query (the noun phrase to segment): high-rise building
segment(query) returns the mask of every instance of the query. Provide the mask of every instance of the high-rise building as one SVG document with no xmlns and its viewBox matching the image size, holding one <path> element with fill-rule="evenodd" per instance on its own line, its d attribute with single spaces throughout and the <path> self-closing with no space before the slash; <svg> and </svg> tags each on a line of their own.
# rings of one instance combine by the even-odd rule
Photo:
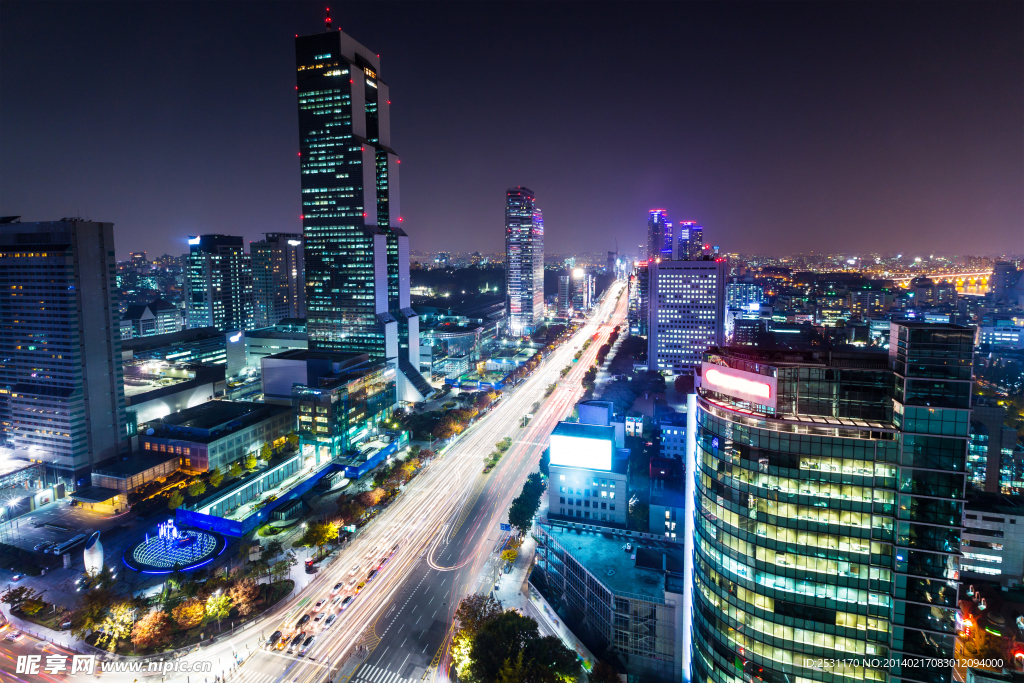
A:
<svg viewBox="0 0 1024 683">
<path fill-rule="evenodd" d="M 534 193 L 526 187 L 518 186 L 507 191 L 505 218 L 506 268 L 506 308 L 508 316 L 510 333 L 515 336 L 532 333 L 543 320 L 544 308 L 543 274 L 544 252 L 543 244 L 544 230 L 542 211 L 536 207 Z"/>
<path fill-rule="evenodd" d="M 433 391 L 419 372 L 418 319 L 410 304 L 408 236 L 402 228 L 398 176 L 399 157 L 391 147 L 389 86 L 381 79 L 379 56 L 341 31 L 328 28 L 325 32 L 296 38 L 297 85 L 307 323 L 310 350 L 368 354 L 373 360 L 385 360 L 398 372 L 398 400 L 419 401 Z"/>
<path fill-rule="evenodd" d="M 631 334 L 647 338 L 648 332 L 650 296 L 650 280 L 649 276 L 650 264 L 645 260 L 641 260 L 635 267 L 630 275 L 628 283 L 628 308 L 627 315 Z"/>
<path fill-rule="evenodd" d="M 214 235 L 202 235 L 189 238 L 190 251 L 185 271 L 185 289 L 186 323 L 188 328 L 214 327 L 221 331 L 253 329 L 253 295 L 252 266 L 250 256 L 245 254 L 243 237 L 237 236 Z"/>
<path fill-rule="evenodd" d="M 0 306 L 5 322 L 0 328 L 0 417 L 6 442 L 25 457 L 45 464 L 49 480 L 73 486 L 88 485 L 90 469 L 98 463 L 115 459 L 129 449 L 126 417 L 116 280 L 116 262 L 112 223 L 67 219 L 52 222 L 20 223 L 10 217 L 0 224 Z"/>
<path fill-rule="evenodd" d="M 749 310 L 751 305 L 758 306 L 766 301 L 764 286 L 756 281 L 750 276 L 735 276 L 729 278 L 725 286 L 726 296 L 726 309 Z"/>
<path fill-rule="evenodd" d="M 594 294 L 595 284 L 594 276 L 588 273 L 582 268 L 575 268 L 572 272 L 572 306 L 575 311 L 585 313 L 592 307 Z"/>
<path fill-rule="evenodd" d="M 651 263 L 649 267 L 650 296 L 648 332 L 648 366 L 651 371 L 676 374 L 692 369 L 700 364 L 702 355 L 709 346 L 724 344 L 725 322 L 725 284 L 727 265 L 725 260 L 706 260 L 693 261 L 665 261 Z"/>
<path fill-rule="evenodd" d="M 572 316 L 573 310 L 573 303 L 571 282 L 571 278 L 568 274 L 564 276 L 559 276 L 559 285 L 557 305 L 557 312 L 560 317 Z"/>
<path fill-rule="evenodd" d="M 652 260 L 662 259 L 667 260 L 673 258 L 673 234 L 672 225 L 667 219 L 667 211 L 663 209 L 651 209 L 649 213 L 647 251 L 645 259 Z"/>
<path fill-rule="evenodd" d="M 687 251 L 689 256 L 684 257 L 692 260 L 697 260 L 703 256 L 703 227 L 690 221 L 688 229 L 688 247 Z"/>
<path fill-rule="evenodd" d="M 692 652 L 692 667 L 683 666 L 694 681 L 723 681 L 737 678 L 784 681 L 805 677 L 807 657 L 844 660 L 821 680 L 951 681 L 954 648 L 970 394 L 971 330 L 948 324 L 893 324 L 889 353 L 868 351 L 812 351 L 712 348 L 704 355 L 699 393 L 691 395 L 688 408 L 686 500 L 697 503 L 685 516 L 692 561 L 692 608 L 686 612 L 684 654 Z M 888 668 L 872 664 L 889 658 L 920 661 L 921 667 Z"/>
<path fill-rule="evenodd" d="M 276 325 L 281 320 L 287 318 L 305 318 L 305 279 L 302 234 L 267 233 L 264 240 L 250 243 L 250 253 L 252 261 L 254 292 L 254 326 L 258 328 Z"/>
</svg>

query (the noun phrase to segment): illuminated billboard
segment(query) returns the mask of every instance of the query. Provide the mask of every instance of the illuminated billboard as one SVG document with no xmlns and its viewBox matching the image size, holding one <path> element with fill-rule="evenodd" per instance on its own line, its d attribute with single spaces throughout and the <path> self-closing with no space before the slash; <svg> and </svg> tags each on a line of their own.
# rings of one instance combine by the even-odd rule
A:
<svg viewBox="0 0 1024 683">
<path fill-rule="evenodd" d="M 702 361 L 702 388 L 724 394 L 740 400 L 772 408 L 776 408 L 777 378 L 739 370 Z"/>
<path fill-rule="evenodd" d="M 590 438 L 553 433 L 550 438 L 550 464 L 571 467 L 575 467 L 606 471 L 611 471 L 613 439 Z"/>
</svg>

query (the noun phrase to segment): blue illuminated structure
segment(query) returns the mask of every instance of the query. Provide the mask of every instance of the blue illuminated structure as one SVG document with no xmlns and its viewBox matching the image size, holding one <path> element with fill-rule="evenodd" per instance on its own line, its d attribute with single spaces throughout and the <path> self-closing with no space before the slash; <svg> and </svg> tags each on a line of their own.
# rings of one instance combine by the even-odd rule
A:
<svg viewBox="0 0 1024 683">
<path fill-rule="evenodd" d="M 128 547 L 124 552 L 123 561 L 128 568 L 138 572 L 149 574 L 165 574 L 177 571 L 190 571 L 205 565 L 212 561 L 225 550 L 226 544 L 224 537 L 219 534 L 195 529 L 179 529 L 172 519 L 158 525 L 158 535 L 151 537 L 147 533 L 144 539 Z"/>
</svg>

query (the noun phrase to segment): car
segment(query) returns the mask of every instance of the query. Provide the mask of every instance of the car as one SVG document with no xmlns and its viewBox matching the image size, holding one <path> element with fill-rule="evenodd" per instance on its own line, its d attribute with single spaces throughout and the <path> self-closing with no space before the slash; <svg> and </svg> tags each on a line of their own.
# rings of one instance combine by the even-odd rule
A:
<svg viewBox="0 0 1024 683">
<path fill-rule="evenodd" d="M 311 635 L 303 642 L 301 648 L 299 649 L 298 656 L 303 657 L 315 641 L 316 639 L 316 635 Z"/>
<path fill-rule="evenodd" d="M 356 574 L 360 568 L 360 564 L 356 564 L 358 565 L 353 566 L 349 573 L 350 576 Z"/>
<path fill-rule="evenodd" d="M 23 574 L 14 574 L 12 578 L 12 581 L 16 582 L 20 581 L 21 578 L 23 578 Z"/>
<path fill-rule="evenodd" d="M 16 630 L 6 635 L 5 639 L 9 641 L 17 641 L 21 639 L 24 635 L 19 631 Z"/>
<path fill-rule="evenodd" d="M 290 636 L 283 636 L 278 642 L 276 646 L 276 650 L 283 650 L 289 645 L 290 641 Z"/>
<path fill-rule="evenodd" d="M 267 649 L 273 649 L 278 642 L 282 634 L 282 631 L 275 631 L 270 637 L 267 641 L 266 646 Z"/>
<path fill-rule="evenodd" d="M 53 544 L 50 542 L 41 542 L 34 546 L 33 550 L 40 551 L 44 550 Z"/>
<path fill-rule="evenodd" d="M 300 629 L 304 625 L 309 622 L 311 618 L 309 614 L 305 614 L 300 618 L 296 624 L 296 630 Z"/>
<path fill-rule="evenodd" d="M 341 605 L 341 607 L 339 611 L 344 611 L 344 610 L 351 602 L 354 598 L 354 596 L 346 596 Z"/>
<path fill-rule="evenodd" d="M 344 585 L 344 582 L 339 582 L 334 585 L 334 586 L 332 590 L 332 594 L 334 594 L 341 590 Z"/>
<path fill-rule="evenodd" d="M 322 598 L 322 599 L 315 603 L 315 608 L 319 608 L 326 602 L 326 598 Z"/>
<path fill-rule="evenodd" d="M 377 573 L 378 569 L 373 569 L 368 573 L 367 577 L 367 581 L 371 580 Z"/>
<path fill-rule="evenodd" d="M 297 648 L 306 636 L 306 632 L 300 632 L 291 640 L 288 646 L 287 652 L 290 654 Z"/>
<path fill-rule="evenodd" d="M 335 597 L 334 597 L 331 603 L 332 606 L 337 605 L 339 601 L 341 601 L 343 596 L 339 595 Z"/>
<path fill-rule="evenodd" d="M 325 620 L 323 628 L 326 629 L 336 620 L 337 616 L 336 614 L 330 614 Z"/>
<path fill-rule="evenodd" d="M 321 621 L 325 618 L 326 614 L 325 612 L 321 612 L 313 619 L 314 623 L 317 623 Z"/>
</svg>

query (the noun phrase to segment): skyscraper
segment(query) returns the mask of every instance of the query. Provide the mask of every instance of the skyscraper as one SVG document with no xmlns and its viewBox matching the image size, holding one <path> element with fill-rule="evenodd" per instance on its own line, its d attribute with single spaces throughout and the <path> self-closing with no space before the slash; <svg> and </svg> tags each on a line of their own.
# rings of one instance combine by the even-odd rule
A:
<svg viewBox="0 0 1024 683">
<path fill-rule="evenodd" d="M 688 254 L 687 258 L 691 260 L 698 260 L 703 254 L 703 227 L 692 222 L 689 225 Z"/>
<path fill-rule="evenodd" d="M 401 226 L 398 175 L 399 158 L 390 145 L 389 87 L 380 77 L 380 57 L 346 34 L 328 27 L 325 32 L 296 38 L 297 85 L 303 228 L 309 347 L 314 350 L 369 354 L 373 359 L 385 359 L 398 373 L 398 399 L 419 401 L 433 390 L 419 372 L 418 318 L 410 306 L 408 237 Z"/>
<path fill-rule="evenodd" d="M 123 383 L 116 280 L 116 263 L 112 224 L 74 219 L 23 224 L 10 217 L 0 224 L 0 305 L 5 323 L 0 327 L 0 414 L 5 440 L 15 449 L 24 449 L 20 456 L 45 463 L 49 482 L 86 483 L 91 467 L 125 453 L 129 447 Z"/>
<path fill-rule="evenodd" d="M 570 275 L 559 276 L 559 284 L 557 304 L 557 314 L 563 317 L 571 315 L 573 310 L 573 305 L 571 279 Z"/>
<path fill-rule="evenodd" d="M 702 256 L 703 248 L 702 240 L 703 238 L 703 228 L 694 221 L 683 221 L 678 224 L 678 238 L 675 247 L 673 258 L 677 260 L 696 260 Z"/>
<path fill-rule="evenodd" d="M 688 403 L 686 500 L 696 502 L 685 516 L 693 566 L 693 610 L 684 615 L 684 632 L 692 638 L 692 668 L 683 669 L 695 681 L 756 680 L 846 680 L 938 682 L 952 680 L 968 428 L 970 416 L 971 329 L 954 325 L 892 323 L 889 351 L 709 349 L 701 365 L 701 387 Z M 806 675 L 811 657 L 837 660 L 835 666 Z M 916 661 L 917 666 L 888 666 L 887 661 Z"/>
<path fill-rule="evenodd" d="M 707 260 L 694 261 L 664 261 L 651 263 L 649 267 L 650 294 L 648 336 L 648 362 L 650 371 L 677 374 L 699 365 L 703 353 L 708 347 L 724 343 L 726 261 Z"/>
<path fill-rule="evenodd" d="M 672 225 L 667 219 L 667 212 L 663 209 L 651 209 L 649 213 L 648 230 L 647 259 L 652 260 L 659 259 L 668 260 L 673 258 L 673 238 Z"/>
<path fill-rule="evenodd" d="M 185 293 L 187 328 L 214 327 L 221 331 L 247 330 L 254 329 L 252 265 L 250 256 L 244 253 L 244 239 L 239 236 L 213 235 L 202 235 L 189 238 L 190 251 L 185 270 Z"/>
<path fill-rule="evenodd" d="M 544 258 L 544 229 L 542 213 L 536 206 L 534 193 L 528 188 L 518 186 L 507 190 L 505 218 L 506 265 L 506 309 L 508 316 L 510 333 L 515 336 L 532 333 L 543 320 L 544 312 L 543 270 Z"/>
<path fill-rule="evenodd" d="M 285 318 L 305 318 L 305 282 L 302 234 L 267 233 L 264 240 L 250 243 L 254 285 L 254 327 L 270 327 Z"/>
</svg>

